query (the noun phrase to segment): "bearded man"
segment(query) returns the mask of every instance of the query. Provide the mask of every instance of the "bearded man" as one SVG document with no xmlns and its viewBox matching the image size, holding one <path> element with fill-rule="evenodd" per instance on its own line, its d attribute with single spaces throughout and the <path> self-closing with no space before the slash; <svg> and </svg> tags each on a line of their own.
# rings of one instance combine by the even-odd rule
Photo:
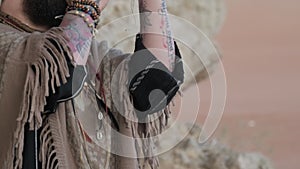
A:
<svg viewBox="0 0 300 169">
<path fill-rule="evenodd" d="M 109 0 L 96 1 L 92 0 L 5 0 L 1 2 L 0 25 L 0 130 L 0 169 L 74 169 L 78 168 L 91 169 L 103 168 L 122 169 L 134 169 L 147 167 L 158 168 L 158 161 L 153 155 L 153 141 L 151 137 L 160 133 L 164 127 L 170 111 L 166 106 L 173 98 L 183 80 L 183 69 L 178 48 L 171 37 L 166 8 L 164 0 L 139 0 L 141 23 L 141 31 L 136 37 L 135 50 L 133 54 L 124 54 L 114 49 L 108 50 L 106 44 L 97 42 L 92 38 L 100 18 L 100 14 Z M 146 142 L 140 142 L 142 138 L 151 139 Z M 153 94 L 154 89 L 161 91 Z M 180 58 L 175 58 L 175 54 Z"/>
</svg>

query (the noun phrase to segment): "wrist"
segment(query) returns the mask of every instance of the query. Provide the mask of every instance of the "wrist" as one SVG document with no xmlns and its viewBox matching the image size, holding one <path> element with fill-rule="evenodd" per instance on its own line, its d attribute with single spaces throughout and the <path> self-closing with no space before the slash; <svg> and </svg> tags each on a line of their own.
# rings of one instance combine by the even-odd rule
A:
<svg viewBox="0 0 300 169">
<path fill-rule="evenodd" d="M 92 34 L 95 35 L 95 32 L 98 25 L 101 12 L 101 11 L 99 7 L 95 1 L 89 0 L 73 0 L 68 6 L 66 10 L 68 15 L 69 14 L 75 15 L 81 17 L 90 29 Z"/>
<path fill-rule="evenodd" d="M 92 30 L 95 28 L 94 22 L 91 16 L 88 14 L 84 12 L 75 10 L 71 10 L 67 12 L 67 14 L 74 15 L 79 17 L 86 23 L 88 27 Z"/>
</svg>

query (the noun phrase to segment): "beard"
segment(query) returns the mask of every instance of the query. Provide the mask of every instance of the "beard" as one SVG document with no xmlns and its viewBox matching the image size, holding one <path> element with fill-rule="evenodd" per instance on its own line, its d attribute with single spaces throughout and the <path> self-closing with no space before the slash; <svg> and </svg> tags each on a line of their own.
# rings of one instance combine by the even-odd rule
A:
<svg viewBox="0 0 300 169">
<path fill-rule="evenodd" d="M 55 17 L 61 15 L 65 15 L 67 6 L 67 4 L 66 0 L 24 0 L 23 3 L 23 8 L 25 13 L 32 23 L 33 23 L 40 26 L 45 26 L 49 28 L 59 26 L 62 20 L 60 19 L 55 19 Z"/>
</svg>

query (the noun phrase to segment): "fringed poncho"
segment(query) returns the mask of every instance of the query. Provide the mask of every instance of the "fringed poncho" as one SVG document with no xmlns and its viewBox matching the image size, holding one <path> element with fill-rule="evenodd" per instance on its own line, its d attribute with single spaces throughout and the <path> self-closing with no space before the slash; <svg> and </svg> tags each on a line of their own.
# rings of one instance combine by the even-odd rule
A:
<svg viewBox="0 0 300 169">
<path fill-rule="evenodd" d="M 72 59 L 70 52 L 60 28 L 54 28 L 44 33 L 28 33 L 20 31 L 4 24 L 0 24 L 0 136 L 0 169 L 22 169 L 24 144 L 24 133 L 25 125 L 29 124 L 31 130 L 40 129 L 40 147 L 37 158 L 41 161 L 43 169 L 96 169 L 101 168 L 120 169 L 159 168 L 157 158 L 153 156 L 154 152 L 155 142 L 151 137 L 161 133 L 166 125 L 170 112 L 168 106 L 160 112 L 147 116 L 145 120 L 148 123 L 139 123 L 133 106 L 131 102 L 127 86 L 128 80 L 128 63 L 130 55 L 114 49 L 109 50 L 106 42 L 93 42 L 87 67 L 91 77 L 95 79 L 95 88 L 97 93 L 102 99 L 107 107 L 101 110 L 104 116 L 103 124 L 103 140 L 96 144 L 84 130 L 90 126 L 84 124 L 86 111 L 84 104 L 88 102 L 92 105 L 96 104 L 94 100 L 89 93 L 88 88 L 84 87 L 82 92 L 73 100 L 60 103 L 57 108 L 55 113 L 48 115 L 41 115 L 46 104 L 46 98 L 49 94 L 50 88 L 54 91 L 70 76 L 66 58 Z M 112 115 L 118 125 L 118 131 L 111 120 Z M 127 136 L 130 138 L 125 140 L 123 136 Z M 149 138 L 144 142 L 142 138 Z M 124 158 L 122 154 L 129 154 Z M 99 78 L 94 78 L 96 73 Z M 106 110 L 111 111 L 109 115 Z"/>
</svg>

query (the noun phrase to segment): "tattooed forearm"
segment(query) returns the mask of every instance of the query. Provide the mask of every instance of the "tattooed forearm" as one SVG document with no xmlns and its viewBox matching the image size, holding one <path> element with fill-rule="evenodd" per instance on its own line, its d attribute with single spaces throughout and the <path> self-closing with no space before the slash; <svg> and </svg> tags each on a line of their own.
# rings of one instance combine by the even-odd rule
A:
<svg viewBox="0 0 300 169">
<path fill-rule="evenodd" d="M 166 33 L 166 40 L 168 48 L 168 53 L 170 64 L 171 69 L 174 69 L 175 63 L 175 49 L 174 40 L 172 36 L 172 33 L 169 19 L 168 15 L 167 8 L 166 0 L 162 0 L 161 5 L 161 10 L 164 18 L 165 24 L 165 29 L 164 29 Z"/>
<path fill-rule="evenodd" d="M 140 18 L 141 25 L 143 30 L 145 30 L 148 28 L 146 27 L 152 26 L 151 20 L 150 17 L 152 13 L 152 11 L 145 9 L 143 9 L 143 13 L 141 13 Z"/>
<path fill-rule="evenodd" d="M 139 4 L 141 25 L 141 32 L 143 35 L 143 41 L 144 45 L 148 48 L 155 48 L 167 52 L 167 55 L 161 53 L 156 55 L 159 60 L 160 60 L 172 71 L 175 59 L 175 49 L 168 17 L 165 0 L 139 0 Z"/>
<path fill-rule="evenodd" d="M 142 31 L 146 31 L 147 27 L 153 26 L 151 22 L 151 18 L 152 12 L 151 10 L 147 9 L 148 4 L 146 0 L 139 0 L 139 5 L 140 17 L 141 27 Z"/>
<path fill-rule="evenodd" d="M 147 2 L 144 0 L 139 0 L 139 10 L 141 14 L 144 10 L 144 8 L 145 10 L 147 6 Z"/>
<path fill-rule="evenodd" d="M 89 29 L 87 25 L 82 18 L 79 17 L 71 14 L 66 14 L 60 26 L 64 28 L 64 32 L 68 38 L 68 46 L 70 47 L 71 51 L 73 54 L 74 60 L 77 64 L 82 65 L 86 63 L 89 53 L 91 44 L 92 36 L 90 28 Z"/>
</svg>

